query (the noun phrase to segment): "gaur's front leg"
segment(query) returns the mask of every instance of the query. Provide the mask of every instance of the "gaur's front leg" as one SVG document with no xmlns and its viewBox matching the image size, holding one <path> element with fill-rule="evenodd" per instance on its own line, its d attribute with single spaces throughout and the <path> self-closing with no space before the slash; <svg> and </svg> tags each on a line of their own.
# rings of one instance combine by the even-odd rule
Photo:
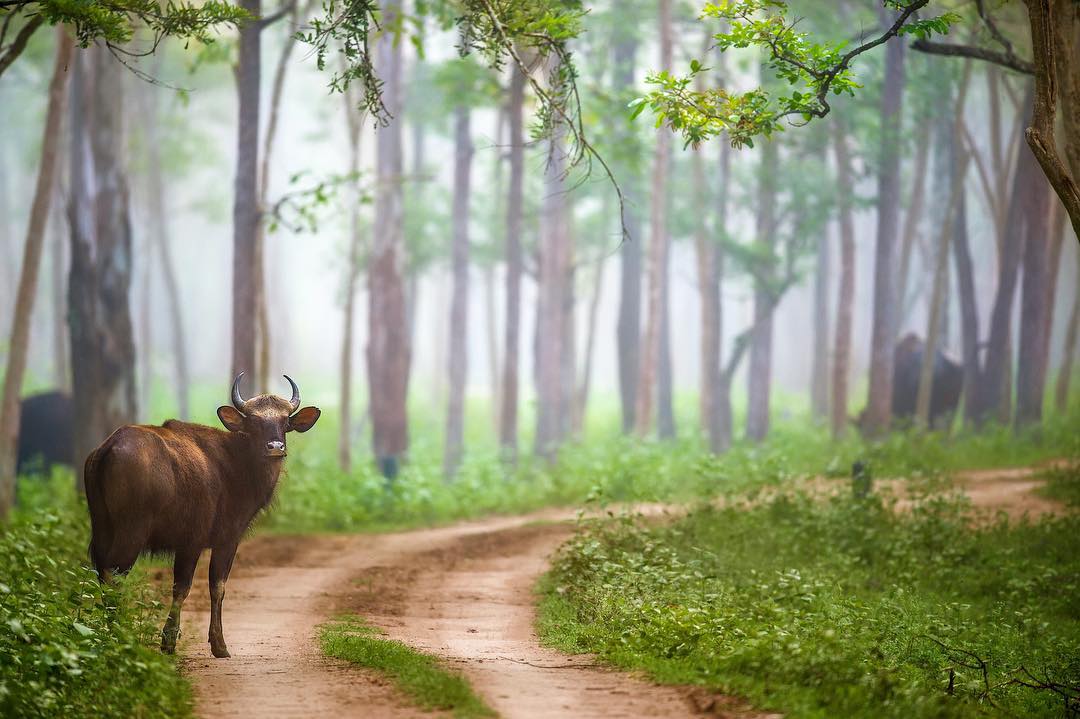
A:
<svg viewBox="0 0 1080 719">
<path fill-rule="evenodd" d="M 209 572 L 211 607 L 211 616 L 208 637 L 212 653 L 216 658 L 228 658 L 230 655 L 223 636 L 221 612 L 226 583 L 234 560 L 237 544 L 213 548 Z"/>
<path fill-rule="evenodd" d="M 174 653 L 179 632 L 179 620 L 182 606 L 189 592 L 198 560 L 198 552 L 193 555 L 178 552 L 174 559 L 174 575 L 172 604 L 170 608 L 168 617 L 162 631 L 161 652 L 170 654 Z"/>
</svg>

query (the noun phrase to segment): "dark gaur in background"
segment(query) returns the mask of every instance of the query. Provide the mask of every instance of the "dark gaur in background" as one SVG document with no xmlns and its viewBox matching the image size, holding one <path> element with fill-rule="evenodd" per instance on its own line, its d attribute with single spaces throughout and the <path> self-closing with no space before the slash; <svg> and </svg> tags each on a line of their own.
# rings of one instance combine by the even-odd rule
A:
<svg viewBox="0 0 1080 719">
<path fill-rule="evenodd" d="M 23 397 L 20 404 L 20 418 L 17 451 L 17 474 L 25 474 L 38 469 L 47 475 L 55 465 L 74 467 L 74 410 L 71 396 L 58 390 Z"/>
<path fill-rule="evenodd" d="M 228 431 L 171 419 L 160 426 L 130 425 L 119 428 L 85 459 L 85 481 L 92 528 L 90 555 L 101 580 L 107 582 L 113 572 L 126 572 L 142 553 L 166 553 L 174 556 L 173 601 L 162 634 L 162 652 L 175 652 L 181 607 L 189 592 L 197 562 L 204 548 L 212 550 L 209 572 L 211 615 L 208 640 L 214 657 L 229 657 L 222 631 L 221 612 L 224 589 L 239 542 L 257 514 L 271 502 L 286 454 L 286 432 L 307 432 L 321 416 L 317 407 L 300 408 L 300 392 L 294 381 L 285 375 L 293 390 L 290 401 L 267 393 L 245 400 L 238 389 L 243 372 L 233 381 L 230 406 L 218 407 L 217 416 Z"/>
</svg>

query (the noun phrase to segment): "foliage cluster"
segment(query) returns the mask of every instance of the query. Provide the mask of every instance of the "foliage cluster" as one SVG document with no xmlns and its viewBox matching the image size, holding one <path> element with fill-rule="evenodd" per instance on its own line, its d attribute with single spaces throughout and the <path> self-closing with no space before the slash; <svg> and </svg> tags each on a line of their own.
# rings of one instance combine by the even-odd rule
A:
<svg viewBox="0 0 1080 719">
<path fill-rule="evenodd" d="M 1080 515 L 1075 513 L 1037 523 L 1008 524 L 1004 518 L 972 525 L 969 507 L 959 498 L 940 495 L 918 498 L 912 511 L 903 515 L 876 496 L 861 501 L 845 496 L 823 501 L 791 492 L 739 506 L 702 508 L 670 526 L 649 528 L 632 519 L 587 523 L 563 550 L 545 583 L 541 635 L 564 651 L 597 653 L 617 666 L 644 669 L 661 682 L 696 684 L 746 697 L 757 707 L 812 717 L 1056 716 L 1080 709 Z"/>
<path fill-rule="evenodd" d="M 43 492 L 41 485 L 23 484 L 23 509 L 0 534 L 0 658 L 0 716 L 13 717 L 61 716 L 70 718 L 113 716 L 166 717 L 188 716 L 192 710 L 188 683 L 177 673 L 173 659 L 161 654 L 156 647 L 162 606 L 139 576 L 119 581 L 115 586 L 101 585 L 86 559 L 86 542 L 89 531 L 85 510 L 68 488 L 61 506 L 56 506 L 54 492 Z M 70 487 L 69 477 L 60 477 Z"/>
<path fill-rule="evenodd" d="M 475 694 L 466 680 L 459 674 L 448 669 L 435 657 L 418 651 L 402 643 L 378 637 L 376 631 L 356 617 L 346 617 L 323 626 L 320 637 L 323 653 L 376 671 L 388 677 L 400 689 L 424 709 L 448 711 L 460 719 L 477 719 L 496 716 L 494 712 Z"/>
</svg>

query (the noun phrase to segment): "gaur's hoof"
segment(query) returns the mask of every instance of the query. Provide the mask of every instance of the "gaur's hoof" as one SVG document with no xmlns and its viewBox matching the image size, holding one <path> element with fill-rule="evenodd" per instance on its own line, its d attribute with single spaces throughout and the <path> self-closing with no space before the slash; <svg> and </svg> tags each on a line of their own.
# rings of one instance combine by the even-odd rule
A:
<svg viewBox="0 0 1080 719">
<path fill-rule="evenodd" d="M 214 657 L 219 658 L 228 658 L 231 656 L 226 646 L 224 645 L 218 646 L 211 644 L 211 651 Z"/>
</svg>

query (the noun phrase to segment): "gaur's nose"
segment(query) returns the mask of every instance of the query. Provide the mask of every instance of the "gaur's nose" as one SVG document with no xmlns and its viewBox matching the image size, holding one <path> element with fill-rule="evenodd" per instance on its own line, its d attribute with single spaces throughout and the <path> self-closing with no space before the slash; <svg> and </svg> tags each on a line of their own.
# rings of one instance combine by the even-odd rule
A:
<svg viewBox="0 0 1080 719">
<path fill-rule="evenodd" d="M 266 446 L 267 456 L 283 456 L 286 454 L 285 449 L 285 444 L 283 441 L 273 440 L 267 442 Z"/>
</svg>

